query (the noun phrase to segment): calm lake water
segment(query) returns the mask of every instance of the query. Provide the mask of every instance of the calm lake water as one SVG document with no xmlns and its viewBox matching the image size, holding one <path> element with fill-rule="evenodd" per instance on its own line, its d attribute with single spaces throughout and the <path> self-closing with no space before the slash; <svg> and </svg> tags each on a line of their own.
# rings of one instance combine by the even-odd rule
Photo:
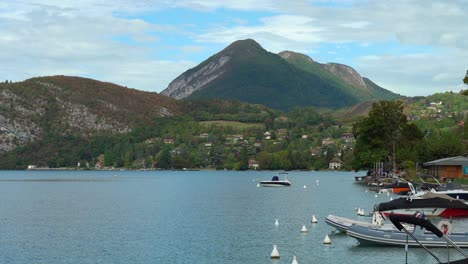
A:
<svg viewBox="0 0 468 264">
<path fill-rule="evenodd" d="M 405 263 L 404 247 L 360 247 L 356 240 L 335 232 L 323 221 L 328 214 L 332 214 L 357 219 L 354 208 L 359 207 L 370 211 L 374 204 L 390 199 L 386 194 L 374 198 L 375 192 L 365 192 L 367 187 L 354 183 L 354 177 L 363 174 L 351 172 L 289 172 L 289 179 L 293 185 L 288 188 L 275 188 L 257 187 L 257 181 L 270 179 L 276 172 L 186 171 L 0 171 L 0 263 L 126 263 L 211 263 L 268 264 L 291 263 L 294 254 L 300 263 Z M 409 249 L 409 263 L 437 263 L 432 257 L 421 249 Z M 273 244 L 277 244 L 282 259 L 276 261 L 269 258 Z M 333 241 L 333 245 L 325 246 L 323 240 L 327 232 Z M 434 252 L 445 261 L 447 250 L 439 249 Z M 309 223 L 313 214 L 319 219 L 318 225 Z M 304 234 L 300 232 L 303 223 L 310 231 Z M 274 226 L 275 219 L 279 220 L 279 227 Z"/>
</svg>

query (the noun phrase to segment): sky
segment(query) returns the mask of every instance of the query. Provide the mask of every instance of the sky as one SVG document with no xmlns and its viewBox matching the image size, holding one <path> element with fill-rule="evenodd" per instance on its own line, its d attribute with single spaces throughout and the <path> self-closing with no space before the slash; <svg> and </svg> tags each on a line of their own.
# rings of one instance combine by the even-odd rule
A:
<svg viewBox="0 0 468 264">
<path fill-rule="evenodd" d="M 446 91 L 457 92 L 468 87 L 461 82 L 468 68 L 468 0 L 361 1 L 345 0 L 151 0 L 0 0 L 0 80 L 20 81 L 37 76 L 62 75 L 80 76 L 113 83 L 141 90 L 159 92 L 165 89 L 171 81 L 182 73 L 204 61 L 236 40 L 252 38 L 268 51 L 276 53 L 287 50 L 303 53 L 321 63 L 335 62 L 348 65 L 386 89 L 407 96 L 423 96 Z"/>
</svg>

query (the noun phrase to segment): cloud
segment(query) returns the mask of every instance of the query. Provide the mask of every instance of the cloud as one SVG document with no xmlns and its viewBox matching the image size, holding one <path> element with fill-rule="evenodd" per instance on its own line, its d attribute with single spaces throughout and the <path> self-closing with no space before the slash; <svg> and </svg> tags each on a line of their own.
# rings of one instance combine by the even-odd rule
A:
<svg viewBox="0 0 468 264">
<path fill-rule="evenodd" d="M 4 62 L 0 69 L 0 74 L 3 78 L 17 81 L 37 76 L 52 75 L 73 75 L 90 77 L 136 88 L 153 91 L 160 91 L 165 88 L 170 81 L 197 63 L 184 60 L 164 61 L 159 61 L 150 55 L 156 51 L 152 45 L 157 46 L 159 32 L 174 30 L 169 26 L 152 24 L 139 19 L 127 19 L 116 17 L 111 14 L 113 9 L 109 6 L 91 1 L 95 5 L 80 9 L 86 4 L 79 1 L 70 2 L 50 1 L 47 6 L 33 1 L 32 5 L 24 6 L 19 5 L 7 6 L 0 6 L 0 24 L 2 24 L 2 34 L 0 34 L 0 60 Z M 186 46 L 183 50 L 194 52 L 198 48 Z M 120 36 L 124 36 L 124 41 L 115 40 Z M 77 2 L 81 2 L 78 6 L 73 4 Z M 7 9 L 15 11 L 7 13 Z M 101 15 L 92 15 L 96 13 Z"/>
<path fill-rule="evenodd" d="M 275 7 L 283 13 L 259 19 L 261 25 L 251 26 L 216 28 L 199 36 L 198 40 L 204 42 L 230 43 L 234 40 L 250 37 L 256 39 L 266 48 L 274 52 L 289 49 L 309 53 L 322 45 L 339 44 L 356 44 L 363 49 L 368 48 L 368 55 L 357 54 L 353 56 L 353 49 L 336 50 L 336 58 L 344 58 L 355 66 L 363 76 L 367 76 L 384 87 L 405 95 L 424 95 L 453 88 L 459 87 L 460 77 L 468 66 L 468 28 L 466 24 L 468 17 L 465 1 L 425 1 L 421 0 L 405 1 L 351 1 L 345 4 L 334 1 L 320 1 L 310 4 L 300 1 L 289 1 L 277 2 Z M 423 53 L 414 53 L 419 48 Z"/>
<path fill-rule="evenodd" d="M 195 61 L 195 54 L 208 54 L 205 59 L 233 41 L 252 37 L 270 52 L 289 50 L 306 53 L 312 56 L 328 56 L 351 64 L 362 74 L 382 86 L 403 94 L 418 95 L 458 87 L 468 66 L 468 34 L 466 1 L 423 0 L 369 1 L 290 0 L 228 0 L 224 1 L 210 0 L 148 0 L 144 1 L 108 0 L 30 0 L 0 2 L 0 19 L 1 29 L 0 40 L 1 58 L 0 75 L 6 79 L 19 80 L 40 75 L 62 74 L 88 76 L 141 89 L 159 91 L 163 89 L 178 75 L 201 61 Z M 189 20 L 183 25 L 171 24 L 169 20 L 164 24 L 156 24 L 140 14 L 157 14 L 169 9 L 212 14 L 220 18 L 220 12 L 230 18 L 202 22 Z M 232 15 L 231 10 L 238 11 Z"/>
</svg>

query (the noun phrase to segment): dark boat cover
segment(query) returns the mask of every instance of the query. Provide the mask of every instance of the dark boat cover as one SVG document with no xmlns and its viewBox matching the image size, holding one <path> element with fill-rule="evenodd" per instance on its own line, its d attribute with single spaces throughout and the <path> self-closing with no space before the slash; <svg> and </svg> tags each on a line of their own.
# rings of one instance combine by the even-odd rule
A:
<svg viewBox="0 0 468 264">
<path fill-rule="evenodd" d="M 443 236 L 443 233 L 428 220 L 420 217 L 404 215 L 395 215 L 391 214 L 389 217 L 390 221 L 401 231 L 403 227 L 401 223 L 404 223 L 416 225 L 420 226 L 433 233 L 440 238 L 441 237 Z"/>
<path fill-rule="evenodd" d="M 277 176 L 273 176 L 272 180 L 270 181 L 279 181 L 279 177 Z"/>
<path fill-rule="evenodd" d="M 464 209 L 468 210 L 468 205 L 463 202 L 464 201 L 458 200 L 452 200 L 436 197 L 435 198 L 421 199 L 412 199 L 402 198 L 396 199 L 392 201 L 378 204 L 375 208 L 376 211 L 388 211 L 397 209 L 420 208 L 451 208 Z"/>
</svg>

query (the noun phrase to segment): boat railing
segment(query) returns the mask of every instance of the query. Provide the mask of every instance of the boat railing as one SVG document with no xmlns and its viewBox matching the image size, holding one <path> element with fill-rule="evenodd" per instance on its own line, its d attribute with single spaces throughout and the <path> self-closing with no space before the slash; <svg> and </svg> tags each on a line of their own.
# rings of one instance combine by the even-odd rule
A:
<svg viewBox="0 0 468 264">
<path fill-rule="evenodd" d="M 424 249 L 440 263 L 442 263 L 438 257 L 425 246 L 410 232 L 404 227 L 403 223 L 410 224 L 415 226 L 419 226 L 431 232 L 440 238 L 444 239 L 447 243 L 449 245 L 456 249 L 459 253 L 465 257 L 465 259 L 457 261 L 449 262 L 450 263 L 468 263 L 468 254 L 464 251 L 455 243 L 450 239 L 440 230 L 435 226 L 428 220 L 423 217 L 417 217 L 413 215 L 397 215 L 391 214 L 389 217 L 390 220 L 398 230 L 402 231 L 402 230 Z M 405 247 L 407 254 L 408 246 Z"/>
</svg>

